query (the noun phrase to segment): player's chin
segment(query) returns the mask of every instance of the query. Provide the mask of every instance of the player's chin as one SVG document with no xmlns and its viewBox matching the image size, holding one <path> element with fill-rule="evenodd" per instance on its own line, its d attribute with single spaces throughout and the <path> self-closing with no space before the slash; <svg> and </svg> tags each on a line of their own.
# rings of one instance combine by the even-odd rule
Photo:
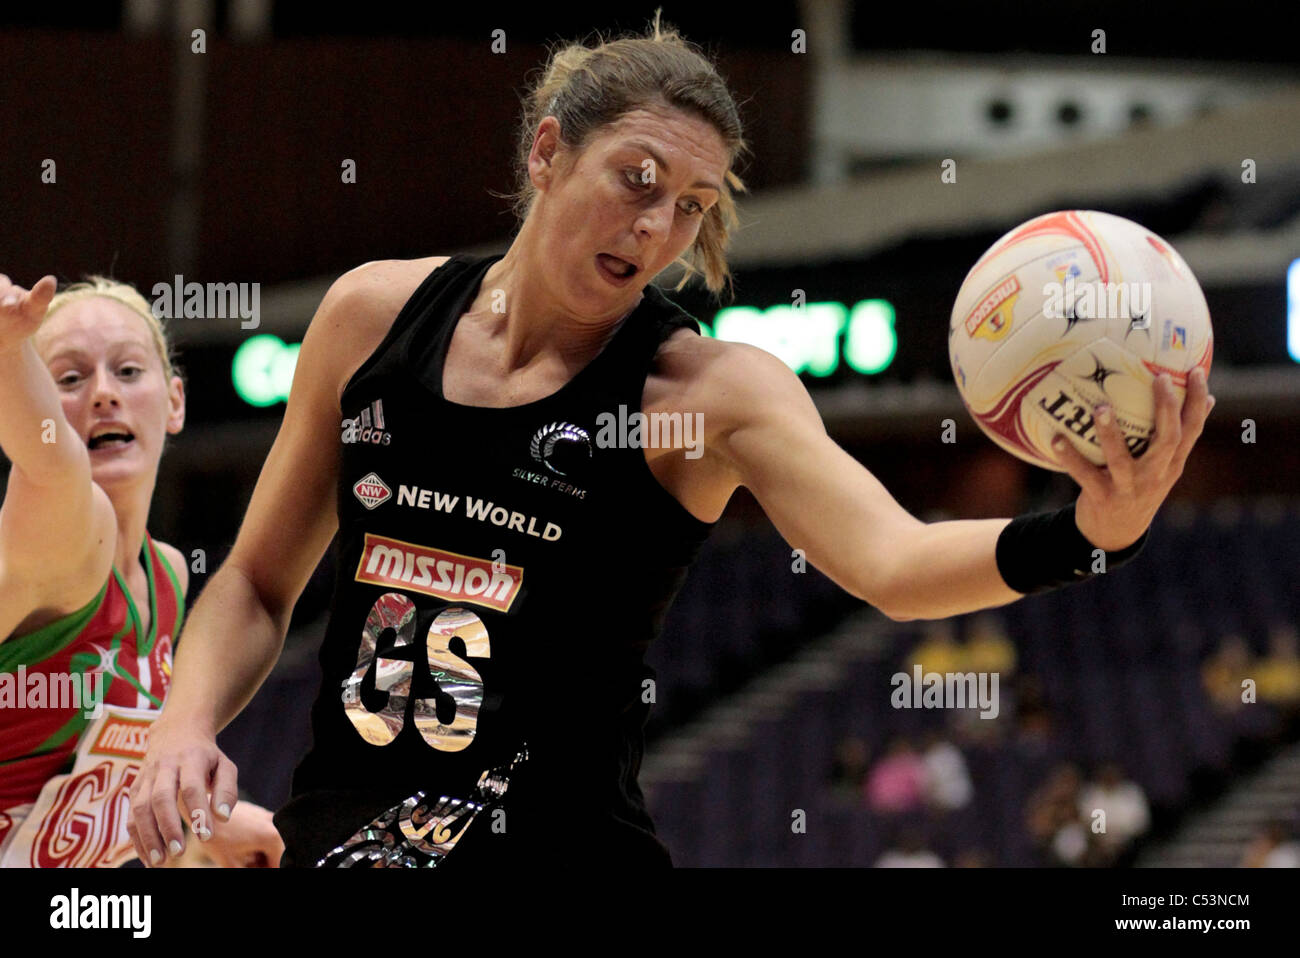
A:
<svg viewBox="0 0 1300 958">
<path fill-rule="evenodd" d="M 103 487 L 128 485 L 155 479 L 158 466 L 158 456 L 150 454 L 148 450 L 139 447 L 115 450 L 109 454 L 96 450 L 90 452 L 92 481 Z"/>
</svg>

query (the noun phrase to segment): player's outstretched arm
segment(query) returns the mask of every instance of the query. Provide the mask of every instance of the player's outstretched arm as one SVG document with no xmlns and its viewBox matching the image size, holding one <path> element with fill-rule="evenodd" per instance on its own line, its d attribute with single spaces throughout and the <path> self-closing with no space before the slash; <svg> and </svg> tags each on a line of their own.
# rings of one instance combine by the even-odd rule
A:
<svg viewBox="0 0 1300 958">
<path fill-rule="evenodd" d="M 116 538 L 113 508 L 106 494 L 92 481 L 89 453 L 63 415 L 57 387 L 31 343 L 57 287 L 53 276 L 45 276 L 29 291 L 0 275 L 0 432 L 0 447 L 13 464 L 0 513 L 0 643 L 32 609 L 61 602 L 69 612 L 93 598 L 110 571 Z"/>
<path fill-rule="evenodd" d="M 142 861 L 157 864 L 167 854 L 180 855 L 185 839 L 176 799 L 193 821 L 228 821 L 238 798 L 235 766 L 216 746 L 216 735 L 249 702 L 278 659 L 294 605 L 336 531 L 336 485 L 339 462 L 340 389 L 346 378 L 378 344 L 387 303 L 375 304 L 373 270 L 365 266 L 342 276 L 329 290 L 310 325 L 301 348 L 282 425 L 258 479 L 232 552 L 213 576 L 191 612 L 178 647 L 173 681 L 161 715 L 151 730 L 147 755 L 130 798 L 132 816 L 129 830 Z"/>
<path fill-rule="evenodd" d="M 758 348 L 735 343 L 716 345 L 717 358 L 707 366 L 706 451 L 727 461 L 738 483 L 750 490 L 788 543 L 842 588 L 896 620 L 937 617 L 1004 604 L 1020 597 L 999 577 L 994 557 L 996 539 L 1009 520 L 976 520 L 926 524 L 909 514 L 874 476 L 830 438 L 804 385 L 781 360 Z"/>
<path fill-rule="evenodd" d="M 935 619 L 1003 605 L 1024 596 L 1007 584 L 996 560 L 999 538 L 1011 519 L 959 520 L 925 524 L 906 512 L 874 476 L 830 439 L 803 384 L 779 359 L 757 348 L 736 344 L 718 344 L 723 349 L 707 372 L 706 433 L 714 454 L 727 462 L 738 482 L 748 487 L 787 541 L 837 584 L 896 620 Z M 1102 426 L 1102 441 L 1116 476 L 1062 459 L 1085 489 L 1077 506 L 1077 528 L 1100 550 L 1119 550 L 1139 540 L 1176 480 L 1208 414 L 1204 382 L 1193 379 L 1180 423 L 1173 393 L 1158 387 L 1158 437 L 1148 452 L 1160 449 L 1160 457 L 1134 464 L 1115 426 Z"/>
</svg>

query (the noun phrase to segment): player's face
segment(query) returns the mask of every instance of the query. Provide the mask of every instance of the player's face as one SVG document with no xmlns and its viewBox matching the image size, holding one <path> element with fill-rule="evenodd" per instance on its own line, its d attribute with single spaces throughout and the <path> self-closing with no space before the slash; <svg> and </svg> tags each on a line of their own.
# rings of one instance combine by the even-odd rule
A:
<svg viewBox="0 0 1300 958">
<path fill-rule="evenodd" d="M 93 480 L 105 488 L 144 481 L 152 487 L 166 434 L 179 432 L 184 422 L 184 396 L 181 378 L 173 376 L 169 383 L 146 321 L 123 304 L 103 297 L 90 297 L 59 309 L 39 330 L 34 342 L 57 384 L 65 418 L 89 448 Z"/>
<path fill-rule="evenodd" d="M 717 203 L 730 159 L 721 136 L 710 123 L 693 115 L 666 107 L 651 105 L 631 111 L 603 129 L 578 155 L 565 152 L 544 187 L 543 230 L 546 261 L 559 267 L 554 274 L 568 294 L 579 301 L 579 311 L 605 315 L 636 302 L 647 283 L 693 245 L 707 211 Z M 605 271 L 601 254 L 637 261 L 637 271 L 624 280 Z"/>
</svg>

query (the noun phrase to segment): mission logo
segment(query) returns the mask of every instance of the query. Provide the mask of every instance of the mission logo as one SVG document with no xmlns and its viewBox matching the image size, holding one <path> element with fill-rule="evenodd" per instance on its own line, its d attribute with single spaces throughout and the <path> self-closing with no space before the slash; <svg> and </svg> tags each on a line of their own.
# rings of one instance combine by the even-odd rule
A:
<svg viewBox="0 0 1300 958">
<path fill-rule="evenodd" d="M 477 604 L 504 612 L 508 610 L 522 588 L 523 567 L 444 551 L 366 532 L 363 550 L 354 577 L 356 581 L 386 587 L 396 587 L 448 600 Z"/>
</svg>

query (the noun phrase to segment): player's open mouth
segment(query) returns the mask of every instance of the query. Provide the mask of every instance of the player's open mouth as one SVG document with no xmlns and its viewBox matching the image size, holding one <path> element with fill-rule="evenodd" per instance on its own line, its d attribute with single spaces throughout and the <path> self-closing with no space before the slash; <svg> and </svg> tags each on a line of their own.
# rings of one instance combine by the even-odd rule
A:
<svg viewBox="0 0 1300 958">
<path fill-rule="evenodd" d="M 89 450 L 94 451 L 101 449 L 122 448 L 132 443 L 135 439 L 134 435 L 128 432 L 106 431 L 93 436 L 88 441 L 87 445 Z"/>
<path fill-rule="evenodd" d="M 608 254 L 600 253 L 596 258 L 598 268 L 609 281 L 617 285 L 623 285 L 639 271 L 636 265 Z"/>
</svg>

